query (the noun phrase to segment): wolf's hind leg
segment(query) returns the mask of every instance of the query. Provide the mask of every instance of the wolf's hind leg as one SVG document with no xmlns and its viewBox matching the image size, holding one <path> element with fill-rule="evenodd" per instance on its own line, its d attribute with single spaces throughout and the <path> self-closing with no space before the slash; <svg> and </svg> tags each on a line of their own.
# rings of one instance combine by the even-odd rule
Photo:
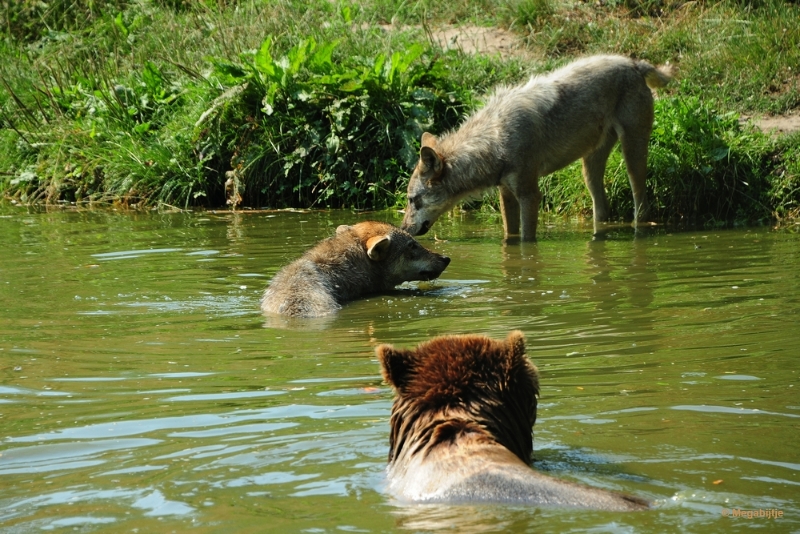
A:
<svg viewBox="0 0 800 534">
<path fill-rule="evenodd" d="M 633 195 L 634 205 L 634 222 L 642 222 L 646 220 L 648 209 L 649 208 L 646 191 L 647 161 L 648 154 L 649 132 L 647 136 L 627 135 L 621 136 L 621 144 L 623 155 L 628 173 Z"/>
<path fill-rule="evenodd" d="M 608 158 L 610 153 L 617 141 L 617 134 L 612 130 L 609 131 L 601 145 L 593 152 L 583 158 L 583 174 L 585 183 L 592 199 L 593 207 L 593 216 L 595 222 L 603 222 L 607 221 L 610 215 L 609 206 L 604 186 L 604 174 Z"/>
</svg>

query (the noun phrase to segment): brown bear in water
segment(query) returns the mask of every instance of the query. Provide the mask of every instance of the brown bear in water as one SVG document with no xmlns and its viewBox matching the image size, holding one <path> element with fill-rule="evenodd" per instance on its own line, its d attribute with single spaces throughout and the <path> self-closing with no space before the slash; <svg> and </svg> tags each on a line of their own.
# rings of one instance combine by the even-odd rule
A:
<svg viewBox="0 0 800 534">
<path fill-rule="evenodd" d="M 335 235 L 322 241 L 299 258 L 279 271 L 273 278 L 261 299 L 262 312 L 293 317 L 321 317 L 336 312 L 344 302 L 368 295 L 387 291 L 406 281 L 431 280 L 437 278 L 451 261 L 448 257 L 429 251 L 417 242 L 410 234 L 391 224 L 366 220 L 352 226 L 342 225 L 337 228 Z"/>
<path fill-rule="evenodd" d="M 396 395 L 392 408 L 388 474 L 389 492 L 401 500 L 423 502 L 497 502 L 565 506 L 618 511 L 646 509 L 648 504 L 640 499 L 553 478 L 530 468 L 532 449 L 532 427 L 535 421 L 539 388 L 537 368 L 526 357 L 523 333 L 513 330 L 505 341 L 496 341 L 484 336 L 472 335 L 439 337 L 421 344 L 414 350 L 396 349 L 389 345 L 380 345 L 376 350 L 384 379 L 394 388 Z"/>
</svg>

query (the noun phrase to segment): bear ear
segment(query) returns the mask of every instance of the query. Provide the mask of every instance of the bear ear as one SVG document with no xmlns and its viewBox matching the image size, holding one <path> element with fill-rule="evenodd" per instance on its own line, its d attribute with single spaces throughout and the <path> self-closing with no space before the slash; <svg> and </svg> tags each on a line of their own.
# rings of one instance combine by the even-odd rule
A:
<svg viewBox="0 0 800 534">
<path fill-rule="evenodd" d="M 510 350 L 512 357 L 517 358 L 523 357 L 526 353 L 524 334 L 519 330 L 514 330 L 507 335 L 506 343 Z"/>
<path fill-rule="evenodd" d="M 376 355 L 380 363 L 382 375 L 385 381 L 396 389 L 402 389 L 407 383 L 413 362 L 413 351 L 402 349 L 395 349 L 392 345 L 382 344 L 375 348 Z"/>
<path fill-rule="evenodd" d="M 368 257 L 374 261 L 380 261 L 385 258 L 388 253 L 391 242 L 391 239 L 389 235 L 383 235 L 379 236 L 375 236 L 368 239 L 366 243 Z"/>
</svg>

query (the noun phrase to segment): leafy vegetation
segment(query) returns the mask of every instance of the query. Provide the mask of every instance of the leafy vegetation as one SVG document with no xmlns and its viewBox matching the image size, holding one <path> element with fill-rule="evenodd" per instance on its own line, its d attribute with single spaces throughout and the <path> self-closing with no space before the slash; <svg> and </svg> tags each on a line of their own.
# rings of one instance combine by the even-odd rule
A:
<svg viewBox="0 0 800 534">
<path fill-rule="evenodd" d="M 56 0 L 47 3 L 16 0 L 4 11 L 0 52 L 0 192 L 20 203 L 115 202 L 130 205 L 293 207 L 336 207 L 378 209 L 404 204 L 405 183 L 415 161 L 421 131 L 440 132 L 455 127 L 495 83 L 515 83 L 580 55 L 610 51 L 679 65 L 681 82 L 660 93 L 650 151 L 650 186 L 654 212 L 660 218 L 707 222 L 750 221 L 796 217 L 800 211 L 800 137 L 772 138 L 739 123 L 739 113 L 784 112 L 800 107 L 800 5 L 773 0 L 711 4 L 668 0 L 609 0 L 602 2 L 539 0 L 461 0 L 445 3 L 380 0 L 354 4 L 327 1 L 126 1 Z M 524 54 L 491 57 L 443 50 L 433 36 L 434 28 L 455 22 L 505 27 L 518 34 Z M 576 164 L 542 179 L 545 209 L 561 214 L 590 213 L 591 203 Z M 614 215 L 625 219 L 633 213 L 624 165 L 617 150 L 608 162 L 607 187 Z M 488 196 L 483 205 L 496 208 L 496 196 Z"/>
<path fill-rule="evenodd" d="M 254 55 L 240 64 L 215 60 L 213 77 L 227 87 L 235 88 L 236 104 L 225 107 L 224 111 L 207 113 L 199 123 L 216 120 L 218 126 L 205 129 L 198 140 L 205 153 L 231 162 L 232 169 L 228 175 L 247 198 L 266 205 L 283 205 L 370 208 L 395 205 L 395 193 L 403 187 L 398 181 L 416 161 L 419 138 L 423 131 L 432 127 L 434 118 L 450 126 L 457 122 L 470 96 L 469 92 L 448 82 L 441 59 L 420 60 L 425 48 L 420 44 L 413 44 L 402 52 L 395 51 L 390 57 L 380 53 L 373 59 L 345 58 L 339 62 L 331 61 L 338 42 L 317 44 L 313 38 L 302 40 L 277 61 L 271 55 L 272 40 L 268 38 Z M 235 129 L 219 127 L 220 123 L 242 125 Z"/>
</svg>

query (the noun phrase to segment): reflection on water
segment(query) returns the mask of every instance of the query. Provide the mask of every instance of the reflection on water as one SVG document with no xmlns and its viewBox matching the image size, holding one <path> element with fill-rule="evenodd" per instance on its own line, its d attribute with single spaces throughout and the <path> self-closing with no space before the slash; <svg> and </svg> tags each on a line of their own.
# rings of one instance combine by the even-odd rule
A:
<svg viewBox="0 0 800 534">
<path fill-rule="evenodd" d="M 454 259 L 439 281 L 404 285 L 393 292 L 350 303 L 335 316 L 318 320 L 267 319 L 258 312 L 261 292 L 278 269 L 341 225 L 362 217 L 346 213 L 217 213 L 179 214 L 92 212 L 18 213 L 0 219 L 0 437 L 0 526 L 9 531 L 77 529 L 83 531 L 308 531 L 607 532 L 724 531 L 751 528 L 800 529 L 797 375 L 798 235 L 761 228 L 672 232 L 662 228 L 605 227 L 595 238 L 590 227 L 558 222 L 542 225 L 539 243 L 502 243 L 500 226 L 468 218 L 442 221 L 436 238 L 422 238 L 424 245 Z M 581 513 L 560 509 L 491 506 L 399 505 L 382 493 L 391 392 L 381 381 L 373 350 L 380 342 L 409 347 L 437 334 L 477 332 L 501 338 L 514 328 L 522 329 L 542 377 L 542 395 L 534 442 L 535 467 L 559 477 L 642 496 L 654 501 L 654 510 L 637 514 Z M 783 510 L 783 519 L 739 519 L 721 515 L 734 508 Z M 370 215 L 397 222 L 392 214 Z"/>
</svg>

